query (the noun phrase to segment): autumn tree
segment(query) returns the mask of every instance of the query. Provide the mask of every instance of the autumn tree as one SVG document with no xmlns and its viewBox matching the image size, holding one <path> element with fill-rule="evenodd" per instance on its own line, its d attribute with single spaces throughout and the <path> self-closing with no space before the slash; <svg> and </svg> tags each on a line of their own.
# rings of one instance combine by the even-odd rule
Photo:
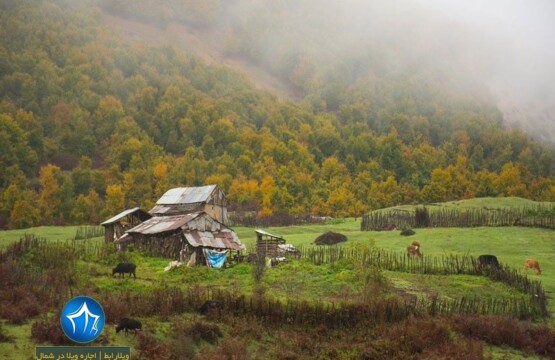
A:
<svg viewBox="0 0 555 360">
<path fill-rule="evenodd" d="M 103 217 L 104 217 L 119 213 L 125 209 L 125 196 L 122 185 L 117 184 L 107 185 L 106 192 L 105 207 L 103 213 L 102 212 Z"/>
<path fill-rule="evenodd" d="M 54 223 L 59 213 L 62 202 L 61 193 L 61 183 L 62 175 L 59 167 L 51 164 L 41 167 L 39 175 L 40 191 L 38 201 L 45 223 L 50 224 Z"/>
<path fill-rule="evenodd" d="M 32 191 L 24 190 L 13 205 L 8 224 L 8 229 L 16 229 L 33 227 L 44 224 L 44 218 L 40 210 L 36 205 L 36 196 Z"/>
<path fill-rule="evenodd" d="M 511 163 L 506 163 L 503 167 L 499 175 L 493 185 L 496 188 L 497 192 L 503 194 L 507 196 L 526 196 L 527 192 L 526 189 L 526 185 L 521 182 L 521 173 L 518 167 Z"/>
</svg>

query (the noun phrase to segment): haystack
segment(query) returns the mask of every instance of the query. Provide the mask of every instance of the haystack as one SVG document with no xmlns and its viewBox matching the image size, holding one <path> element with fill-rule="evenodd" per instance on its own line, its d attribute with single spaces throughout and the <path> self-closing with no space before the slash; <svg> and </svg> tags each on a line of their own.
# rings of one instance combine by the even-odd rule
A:
<svg viewBox="0 0 555 360">
<path fill-rule="evenodd" d="M 318 245 L 333 245 L 338 243 L 347 241 L 347 237 L 346 236 L 342 234 L 330 231 L 318 236 L 315 240 L 315 244 Z"/>
</svg>

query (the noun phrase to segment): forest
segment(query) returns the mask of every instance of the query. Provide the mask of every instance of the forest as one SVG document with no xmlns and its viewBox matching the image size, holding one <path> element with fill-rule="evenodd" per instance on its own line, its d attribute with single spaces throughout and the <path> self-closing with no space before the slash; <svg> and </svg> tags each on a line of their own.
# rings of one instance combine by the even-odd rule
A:
<svg viewBox="0 0 555 360">
<path fill-rule="evenodd" d="M 294 44 L 277 46 L 273 64 L 257 50 L 264 35 L 241 32 L 239 28 L 227 29 L 223 46 L 228 54 L 265 65 L 276 76 L 288 81 L 302 94 L 298 100 L 288 100 L 258 89 L 246 75 L 222 64 L 208 63 L 181 49 L 126 40 L 100 21 L 105 11 L 160 25 L 168 19 L 201 29 L 218 21 L 215 8 L 224 11 L 224 1 L 181 2 L 190 15 L 182 17 L 170 16 L 163 10 L 176 2 L 139 1 L 131 11 L 124 1 L 2 0 L 0 8 L 0 228 L 16 229 L 42 225 L 97 224 L 124 209 L 137 206 L 148 210 L 165 191 L 173 187 L 218 184 L 228 197 L 230 211 L 251 213 L 263 218 L 271 215 L 354 217 L 375 209 L 402 204 L 429 203 L 477 197 L 516 196 L 545 201 L 555 201 L 552 146 L 538 142 L 522 131 L 505 127 L 501 113 L 488 97 L 455 90 L 439 76 L 424 77 L 430 69 L 389 69 L 384 59 L 370 53 L 361 54 L 357 61 L 334 61 L 343 71 L 331 71 L 315 59 L 321 55 Z M 391 50 L 383 42 L 380 49 Z"/>
</svg>

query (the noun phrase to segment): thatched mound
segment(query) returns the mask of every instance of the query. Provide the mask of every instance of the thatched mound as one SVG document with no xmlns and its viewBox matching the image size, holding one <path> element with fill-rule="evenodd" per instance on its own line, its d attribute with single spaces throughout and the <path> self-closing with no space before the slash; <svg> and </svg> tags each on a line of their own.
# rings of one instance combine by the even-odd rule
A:
<svg viewBox="0 0 555 360">
<path fill-rule="evenodd" d="M 410 229 L 405 229 L 402 231 L 401 231 L 400 235 L 405 236 L 410 236 L 415 234 L 415 233 L 412 229 L 408 228 Z"/>
<path fill-rule="evenodd" d="M 347 237 L 346 236 L 342 234 L 329 231 L 319 236 L 315 239 L 315 244 L 318 245 L 333 245 L 338 243 L 347 241 Z"/>
</svg>

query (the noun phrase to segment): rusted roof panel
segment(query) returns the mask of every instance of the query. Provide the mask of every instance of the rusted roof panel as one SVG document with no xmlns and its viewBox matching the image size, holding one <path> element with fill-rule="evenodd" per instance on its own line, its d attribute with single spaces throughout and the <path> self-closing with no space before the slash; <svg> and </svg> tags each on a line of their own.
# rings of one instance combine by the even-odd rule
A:
<svg viewBox="0 0 555 360">
<path fill-rule="evenodd" d="M 148 213 L 159 215 L 164 215 L 181 214 L 194 211 L 201 207 L 202 203 L 192 203 L 190 204 L 166 205 L 165 204 L 159 205 L 155 205 Z"/>
<path fill-rule="evenodd" d="M 216 185 L 206 185 L 208 186 L 192 187 L 184 187 L 171 189 L 166 192 L 156 203 L 158 205 L 185 204 L 194 203 L 198 203 L 207 202 L 210 198 L 211 195 L 216 188 Z"/>
<path fill-rule="evenodd" d="M 218 232 L 196 231 L 188 231 L 184 233 L 186 240 L 194 247 L 209 247 L 222 249 L 222 248 L 234 250 L 244 250 L 245 246 L 240 241 L 236 233 L 230 230 L 225 230 Z"/>
<path fill-rule="evenodd" d="M 127 231 L 127 233 L 154 234 L 162 233 L 179 229 L 187 223 L 198 216 L 200 213 L 192 213 L 183 215 L 175 216 L 154 217 L 146 221 Z"/>
<path fill-rule="evenodd" d="M 152 216 L 138 207 L 134 207 L 136 208 L 128 209 L 101 223 L 102 226 L 109 225 L 115 223 L 123 218 L 136 212 L 138 212 L 138 214 L 139 218 L 143 219 L 147 219 L 151 217 Z"/>
</svg>

